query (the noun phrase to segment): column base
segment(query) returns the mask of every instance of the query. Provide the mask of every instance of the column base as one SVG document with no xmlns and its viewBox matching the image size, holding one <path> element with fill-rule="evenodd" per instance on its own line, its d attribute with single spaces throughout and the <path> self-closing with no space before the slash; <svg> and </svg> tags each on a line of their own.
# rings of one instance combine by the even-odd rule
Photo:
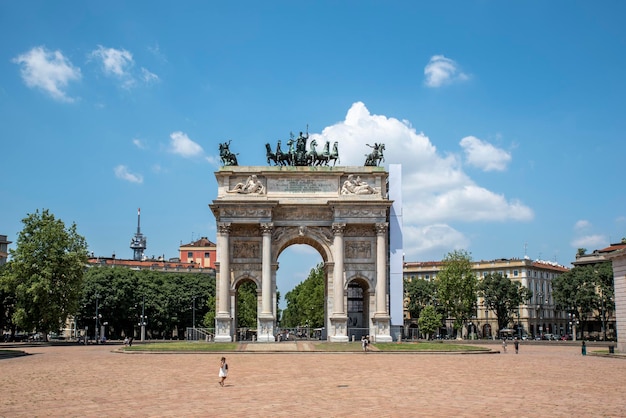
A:
<svg viewBox="0 0 626 418">
<path fill-rule="evenodd" d="M 271 314 L 267 315 L 261 314 L 258 319 L 258 324 L 259 324 L 257 336 L 257 342 L 275 342 L 274 329 L 274 318 Z"/>
<path fill-rule="evenodd" d="M 328 340 L 331 342 L 348 342 L 349 338 L 347 334 L 347 323 L 348 317 L 343 315 L 339 315 L 330 318 L 331 326 L 330 331 L 328 335 Z"/>
<path fill-rule="evenodd" d="M 217 316 L 216 319 L 216 329 L 214 341 L 217 342 L 232 342 L 233 340 L 231 325 L 232 323 L 232 318 L 229 316 Z"/>
<path fill-rule="evenodd" d="M 374 327 L 374 342 L 392 342 L 393 340 L 390 331 L 390 316 L 383 314 L 375 314 L 372 320 Z"/>
</svg>

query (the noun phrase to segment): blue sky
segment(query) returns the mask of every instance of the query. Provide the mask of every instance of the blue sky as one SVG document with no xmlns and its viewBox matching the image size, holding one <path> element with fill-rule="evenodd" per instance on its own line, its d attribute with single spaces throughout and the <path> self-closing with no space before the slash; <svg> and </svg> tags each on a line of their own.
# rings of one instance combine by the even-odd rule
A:
<svg viewBox="0 0 626 418">
<path fill-rule="evenodd" d="M 266 165 L 264 146 L 308 128 L 312 136 L 339 141 L 341 165 L 363 165 L 368 142 L 384 142 L 386 163 L 402 164 L 406 261 L 440 260 L 449 250 L 467 249 L 475 260 L 528 256 L 570 265 L 578 248 L 599 249 L 626 236 L 626 197 L 623 189 L 626 121 L 626 28 L 623 24 L 624 2 L 544 1 L 504 2 L 484 1 L 417 2 L 411 1 L 97 2 L 0 2 L 0 161 L 1 171 L 0 233 L 15 241 L 25 215 L 45 207 L 68 224 L 75 222 L 96 255 L 132 258 L 129 242 L 136 229 L 136 208 L 142 208 L 142 232 L 148 237 L 147 255 L 176 257 L 178 245 L 204 235 L 215 242 L 215 221 L 207 205 L 217 196 L 214 173 L 218 168 L 218 143 L 231 139 L 241 165 Z M 293 279 L 301 280 L 321 258 L 309 249 L 292 247 L 278 259 Z"/>
</svg>

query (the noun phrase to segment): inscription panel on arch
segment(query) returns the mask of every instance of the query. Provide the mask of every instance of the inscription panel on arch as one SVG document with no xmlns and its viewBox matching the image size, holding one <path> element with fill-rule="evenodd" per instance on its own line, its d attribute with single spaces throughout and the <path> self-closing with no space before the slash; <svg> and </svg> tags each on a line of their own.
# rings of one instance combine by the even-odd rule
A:
<svg viewBox="0 0 626 418">
<path fill-rule="evenodd" d="M 267 185 L 268 193 L 300 193 L 304 194 L 317 193 L 338 193 L 339 187 L 337 179 L 318 176 L 305 176 L 307 177 L 269 178 L 267 180 Z"/>
</svg>

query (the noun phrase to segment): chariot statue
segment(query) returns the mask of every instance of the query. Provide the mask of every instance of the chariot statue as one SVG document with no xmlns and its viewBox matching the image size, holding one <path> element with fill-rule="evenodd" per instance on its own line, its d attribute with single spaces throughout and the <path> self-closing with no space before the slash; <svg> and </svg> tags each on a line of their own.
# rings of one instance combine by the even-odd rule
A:
<svg viewBox="0 0 626 418">
<path fill-rule="evenodd" d="M 238 166 L 237 158 L 237 154 L 232 153 L 229 148 L 229 146 L 232 140 L 227 141 L 229 142 L 219 143 L 220 156 L 223 166 Z"/>
</svg>

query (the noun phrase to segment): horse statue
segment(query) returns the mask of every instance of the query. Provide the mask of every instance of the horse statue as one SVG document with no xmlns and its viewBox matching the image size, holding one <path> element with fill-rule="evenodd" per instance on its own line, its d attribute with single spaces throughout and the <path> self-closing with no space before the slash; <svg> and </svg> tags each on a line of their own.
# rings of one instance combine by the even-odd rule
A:
<svg viewBox="0 0 626 418">
<path fill-rule="evenodd" d="M 266 146 L 266 150 L 267 164 L 270 165 L 270 161 L 274 161 L 274 165 L 278 165 L 278 161 L 276 155 L 276 154 L 271 151 L 271 148 L 269 143 L 266 143 L 265 146 Z"/>
<path fill-rule="evenodd" d="M 330 141 L 326 141 L 322 153 L 317 155 L 317 160 L 315 165 L 320 165 L 328 166 L 330 163 L 330 161 L 333 161 L 333 167 L 339 158 L 338 153 L 338 143 L 336 140 L 333 145 L 333 151 L 331 152 L 329 151 L 330 147 Z"/>
<path fill-rule="evenodd" d="M 385 148 L 384 144 L 375 143 L 374 146 L 367 144 L 366 145 L 374 150 L 370 154 L 366 154 L 365 166 L 378 166 L 380 162 L 384 162 L 383 152 Z"/>
<path fill-rule="evenodd" d="M 276 160 L 278 165 L 284 166 L 291 165 L 291 156 L 290 151 L 286 152 L 286 153 L 282 151 L 281 146 L 281 140 L 278 140 L 275 154 Z M 289 141 L 287 144 L 289 145 Z M 290 149 L 291 151 L 291 146 Z"/>
<path fill-rule="evenodd" d="M 236 155 L 230 151 L 229 146 L 232 140 L 227 141 L 229 142 L 219 143 L 220 156 L 223 166 L 237 166 L 238 164 Z"/>
<path fill-rule="evenodd" d="M 313 166 L 318 160 L 318 154 L 316 150 L 317 143 L 315 139 L 313 139 L 310 143 L 310 149 L 308 153 L 306 155 L 306 165 L 308 165 Z"/>
</svg>

